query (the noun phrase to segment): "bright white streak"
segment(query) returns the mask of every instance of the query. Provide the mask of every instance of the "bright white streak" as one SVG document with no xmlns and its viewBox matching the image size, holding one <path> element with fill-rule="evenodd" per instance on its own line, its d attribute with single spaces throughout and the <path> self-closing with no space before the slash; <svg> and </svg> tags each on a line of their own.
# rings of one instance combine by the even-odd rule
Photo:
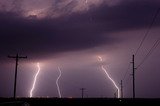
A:
<svg viewBox="0 0 160 106">
<path fill-rule="evenodd" d="M 59 75 L 56 81 L 57 88 L 59 96 L 60 99 L 62 97 L 61 94 L 58 82 L 61 76 L 61 70 L 58 66 L 59 74 Z"/>
<path fill-rule="evenodd" d="M 38 70 L 34 78 L 33 84 L 31 89 L 30 92 L 30 97 L 32 97 L 34 88 L 35 88 L 36 80 L 37 82 L 37 77 L 40 71 L 40 66 L 38 62 L 37 64 Z"/>
<path fill-rule="evenodd" d="M 103 71 L 104 71 L 107 76 L 111 81 L 116 88 L 118 92 L 118 98 L 120 98 L 120 90 L 118 86 L 117 86 L 115 82 L 110 76 L 107 71 L 104 67 L 103 64 L 101 67 Z M 98 56 L 99 61 L 103 62 L 101 61 L 103 61 L 102 57 Z"/>
</svg>

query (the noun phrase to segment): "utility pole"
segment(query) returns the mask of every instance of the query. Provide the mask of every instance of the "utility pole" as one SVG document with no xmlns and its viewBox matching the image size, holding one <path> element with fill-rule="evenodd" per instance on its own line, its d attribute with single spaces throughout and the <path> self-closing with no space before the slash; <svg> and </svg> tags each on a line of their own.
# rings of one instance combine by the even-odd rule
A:
<svg viewBox="0 0 160 106">
<path fill-rule="evenodd" d="M 123 84 L 122 79 L 120 85 L 121 83 L 121 98 L 123 98 Z"/>
<path fill-rule="evenodd" d="M 82 91 L 81 94 L 82 98 L 84 98 L 84 90 L 87 90 L 84 88 L 79 89 Z"/>
<path fill-rule="evenodd" d="M 23 57 L 24 56 L 19 56 L 18 54 L 15 56 L 8 56 L 8 58 L 14 58 L 16 60 L 15 73 L 14 86 L 14 100 L 16 97 L 16 89 L 17 77 L 17 73 L 18 63 L 19 59 L 26 58 L 27 58 L 27 56 Z"/>
<path fill-rule="evenodd" d="M 133 70 L 133 74 L 132 72 L 133 78 L 133 98 L 135 98 L 135 59 L 133 58 L 135 58 L 134 54 L 132 58 Z"/>
</svg>

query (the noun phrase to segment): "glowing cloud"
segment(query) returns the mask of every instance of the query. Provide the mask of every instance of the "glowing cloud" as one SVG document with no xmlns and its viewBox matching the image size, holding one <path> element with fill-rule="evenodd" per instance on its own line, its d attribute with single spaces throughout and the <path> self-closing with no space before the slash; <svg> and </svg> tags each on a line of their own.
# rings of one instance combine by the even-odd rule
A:
<svg viewBox="0 0 160 106">
<path fill-rule="evenodd" d="M 86 4 L 88 3 L 88 0 L 85 0 Z"/>
<path fill-rule="evenodd" d="M 39 19 L 47 17 L 56 18 L 62 16 L 63 16 L 69 13 L 73 13 L 83 11 L 89 11 L 87 10 L 93 7 L 91 6 L 97 7 L 101 5 L 103 3 L 107 4 L 109 6 L 115 5 L 122 1 L 123 0 L 0 0 L 0 11 L 7 11 L 16 12 L 20 14 L 25 17 L 35 18 Z M 85 3 L 86 5 L 83 4 Z"/>
</svg>

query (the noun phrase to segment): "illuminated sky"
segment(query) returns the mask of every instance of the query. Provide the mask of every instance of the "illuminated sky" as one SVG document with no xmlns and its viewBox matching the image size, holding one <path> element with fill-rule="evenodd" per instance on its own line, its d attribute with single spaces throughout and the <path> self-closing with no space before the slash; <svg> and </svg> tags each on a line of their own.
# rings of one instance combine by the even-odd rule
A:
<svg viewBox="0 0 160 106">
<path fill-rule="evenodd" d="M 138 47 L 144 35 L 152 21 L 155 13 L 160 6 L 160 0 L 88 0 L 86 3 L 86 0 L 0 0 L 0 90 L 0 97 L 13 97 L 13 85 L 15 61 L 6 57 L 9 55 L 14 55 L 18 53 L 23 56 L 28 56 L 27 59 L 20 60 L 18 70 L 17 96 L 24 97 L 29 97 L 30 88 L 32 87 L 34 76 L 37 70 L 36 62 L 40 62 L 41 69 L 33 96 L 44 97 L 48 96 L 51 97 L 58 97 L 58 94 L 56 84 L 56 80 L 59 75 L 58 67 L 61 67 L 62 75 L 59 80 L 59 84 L 61 91 L 62 97 L 81 97 L 81 93 L 80 88 L 86 88 L 85 95 L 87 97 L 113 97 L 116 90 L 108 78 L 107 79 L 101 68 L 102 63 L 97 62 L 97 56 L 101 56 L 103 59 L 103 65 L 107 70 L 110 75 L 116 82 L 119 86 L 120 81 L 124 76 L 129 64 L 132 60 L 132 56 Z M 144 98 L 160 98 L 160 81 L 159 77 L 160 61 L 160 44 L 153 52 L 149 58 L 136 70 L 136 96 Z M 155 42 L 160 36 L 160 13 L 159 13 L 143 44 L 135 58 L 135 65 L 138 66 Z M 124 80 L 124 97 L 132 97 L 132 82 L 130 74 L 132 70 L 131 64 Z"/>
</svg>

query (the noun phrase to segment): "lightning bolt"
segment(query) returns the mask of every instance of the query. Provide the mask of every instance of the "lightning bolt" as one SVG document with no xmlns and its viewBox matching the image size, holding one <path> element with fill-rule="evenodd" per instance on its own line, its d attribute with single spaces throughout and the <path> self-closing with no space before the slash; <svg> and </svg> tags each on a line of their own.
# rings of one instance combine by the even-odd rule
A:
<svg viewBox="0 0 160 106">
<path fill-rule="evenodd" d="M 31 89 L 30 92 L 30 97 L 32 97 L 34 88 L 35 88 L 35 86 L 37 79 L 38 76 L 40 71 L 40 66 L 38 62 L 37 64 L 38 70 L 34 78 L 33 84 Z"/>
<path fill-rule="evenodd" d="M 110 76 L 106 69 L 105 69 L 103 65 L 101 67 L 102 69 L 110 80 L 113 84 L 117 90 L 118 92 L 118 98 L 120 98 L 120 90 L 116 83 L 115 82 Z M 103 60 L 101 56 L 98 56 L 98 59 L 101 63 Z"/>
<path fill-rule="evenodd" d="M 61 94 L 58 81 L 59 81 L 59 80 L 61 76 L 61 70 L 58 66 L 59 74 L 59 75 L 56 81 L 57 88 L 59 96 L 60 99 L 62 97 Z"/>
</svg>

